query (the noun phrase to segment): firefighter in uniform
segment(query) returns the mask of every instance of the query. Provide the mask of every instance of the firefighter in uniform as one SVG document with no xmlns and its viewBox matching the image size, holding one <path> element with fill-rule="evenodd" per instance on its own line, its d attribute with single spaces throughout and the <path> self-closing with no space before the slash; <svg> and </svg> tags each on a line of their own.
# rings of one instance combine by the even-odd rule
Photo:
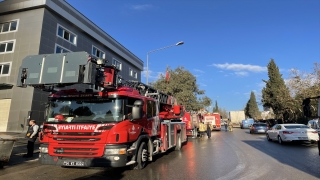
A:
<svg viewBox="0 0 320 180">
<path fill-rule="evenodd" d="M 38 134 L 39 126 L 37 125 L 35 120 L 30 120 L 29 123 L 29 127 L 27 132 L 26 137 L 28 140 L 27 148 L 28 152 L 22 157 L 33 157 L 34 148 L 34 144 L 38 136 Z"/>
<path fill-rule="evenodd" d="M 228 120 L 228 127 L 229 131 L 231 131 L 232 133 L 233 129 L 232 124 L 230 120 Z"/>
</svg>

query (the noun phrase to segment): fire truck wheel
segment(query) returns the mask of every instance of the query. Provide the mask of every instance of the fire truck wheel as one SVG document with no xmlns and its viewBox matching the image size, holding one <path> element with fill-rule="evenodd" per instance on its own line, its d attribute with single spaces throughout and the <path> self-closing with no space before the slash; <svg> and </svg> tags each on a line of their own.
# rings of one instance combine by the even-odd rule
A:
<svg viewBox="0 0 320 180">
<path fill-rule="evenodd" d="M 135 168 L 133 169 L 139 169 L 139 170 L 143 169 L 146 165 L 148 158 L 148 153 L 147 146 L 145 142 L 142 142 L 140 145 L 138 152 L 137 159 L 137 164 Z"/>
<path fill-rule="evenodd" d="M 181 135 L 180 132 L 177 136 L 177 143 L 175 149 L 177 151 L 181 150 Z"/>
</svg>

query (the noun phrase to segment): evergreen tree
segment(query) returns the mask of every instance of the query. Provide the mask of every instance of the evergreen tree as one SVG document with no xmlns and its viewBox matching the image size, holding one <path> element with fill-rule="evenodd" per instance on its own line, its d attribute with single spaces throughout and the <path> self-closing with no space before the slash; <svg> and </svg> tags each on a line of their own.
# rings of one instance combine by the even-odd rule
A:
<svg viewBox="0 0 320 180">
<path fill-rule="evenodd" d="M 214 112 L 219 113 L 219 109 L 217 101 L 215 101 L 215 107 L 213 109 L 213 113 L 216 113 Z"/>
<path fill-rule="evenodd" d="M 273 111 L 276 116 L 276 118 L 281 118 L 283 121 L 283 114 L 287 112 L 291 108 L 292 98 L 291 98 L 289 90 L 285 84 L 285 83 L 279 70 L 279 69 L 272 58 L 267 66 L 268 70 L 268 74 L 269 80 L 263 80 L 266 84 L 266 85 L 262 90 L 262 100 L 261 100 L 264 107 L 268 107 L 272 108 Z"/>
<path fill-rule="evenodd" d="M 244 109 L 246 119 L 247 117 L 248 119 L 250 115 L 249 114 L 249 104 L 250 98 L 246 104 L 245 108 Z"/>
<path fill-rule="evenodd" d="M 168 75 L 171 79 L 167 80 L 164 75 L 160 75 L 159 79 L 155 81 L 150 83 L 153 87 L 167 94 L 171 95 L 177 99 L 178 103 L 184 105 L 188 111 L 197 111 L 200 109 L 210 106 L 212 102 L 210 98 L 204 95 L 206 91 L 198 89 L 200 88 L 196 83 L 196 77 L 189 72 L 189 71 L 184 69 L 184 67 L 179 67 L 174 70 L 167 68 Z"/>
<path fill-rule="evenodd" d="M 257 104 L 256 99 L 254 92 L 251 92 L 250 98 L 247 104 L 247 113 L 249 118 L 251 118 L 258 119 L 260 114 L 260 112 Z"/>
</svg>

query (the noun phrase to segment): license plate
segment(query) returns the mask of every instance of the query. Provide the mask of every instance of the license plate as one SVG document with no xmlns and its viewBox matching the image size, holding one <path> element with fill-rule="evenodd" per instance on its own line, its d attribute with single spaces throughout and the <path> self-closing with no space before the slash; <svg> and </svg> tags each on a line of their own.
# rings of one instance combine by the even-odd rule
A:
<svg viewBox="0 0 320 180">
<path fill-rule="evenodd" d="M 265 130 L 258 130 L 258 132 L 265 132 Z"/>
<path fill-rule="evenodd" d="M 298 139 L 304 140 L 308 140 L 308 138 L 306 137 L 298 137 Z"/>
<path fill-rule="evenodd" d="M 84 162 L 76 162 L 64 161 L 63 164 L 65 166 L 84 166 Z"/>
</svg>

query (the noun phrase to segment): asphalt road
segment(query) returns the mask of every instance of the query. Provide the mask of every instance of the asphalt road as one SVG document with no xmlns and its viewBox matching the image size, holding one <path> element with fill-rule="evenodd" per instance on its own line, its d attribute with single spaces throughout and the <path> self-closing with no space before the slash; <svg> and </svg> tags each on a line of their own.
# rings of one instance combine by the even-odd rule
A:
<svg viewBox="0 0 320 180">
<path fill-rule="evenodd" d="M 92 169 L 64 168 L 53 166 L 41 165 L 35 160 L 5 167 L 4 169 L 0 170 L 0 179 L 21 180 L 19 179 L 28 180 L 43 179 L 47 180 L 56 179 L 74 179 L 78 180 L 113 179 L 165 180 L 169 179 L 204 180 L 255 179 L 264 180 L 302 179 L 311 180 L 320 178 L 320 157 L 318 153 L 317 145 L 305 144 L 289 144 L 281 145 L 276 142 L 268 142 L 264 135 L 252 135 L 247 132 L 249 131 L 236 128 L 233 132 L 213 132 L 211 139 L 204 138 L 193 139 L 189 139 L 188 143 L 184 146 L 181 151 L 173 151 L 158 157 L 154 162 L 149 163 L 145 169 L 141 170 L 129 170 L 126 168 L 98 168 Z"/>
</svg>

